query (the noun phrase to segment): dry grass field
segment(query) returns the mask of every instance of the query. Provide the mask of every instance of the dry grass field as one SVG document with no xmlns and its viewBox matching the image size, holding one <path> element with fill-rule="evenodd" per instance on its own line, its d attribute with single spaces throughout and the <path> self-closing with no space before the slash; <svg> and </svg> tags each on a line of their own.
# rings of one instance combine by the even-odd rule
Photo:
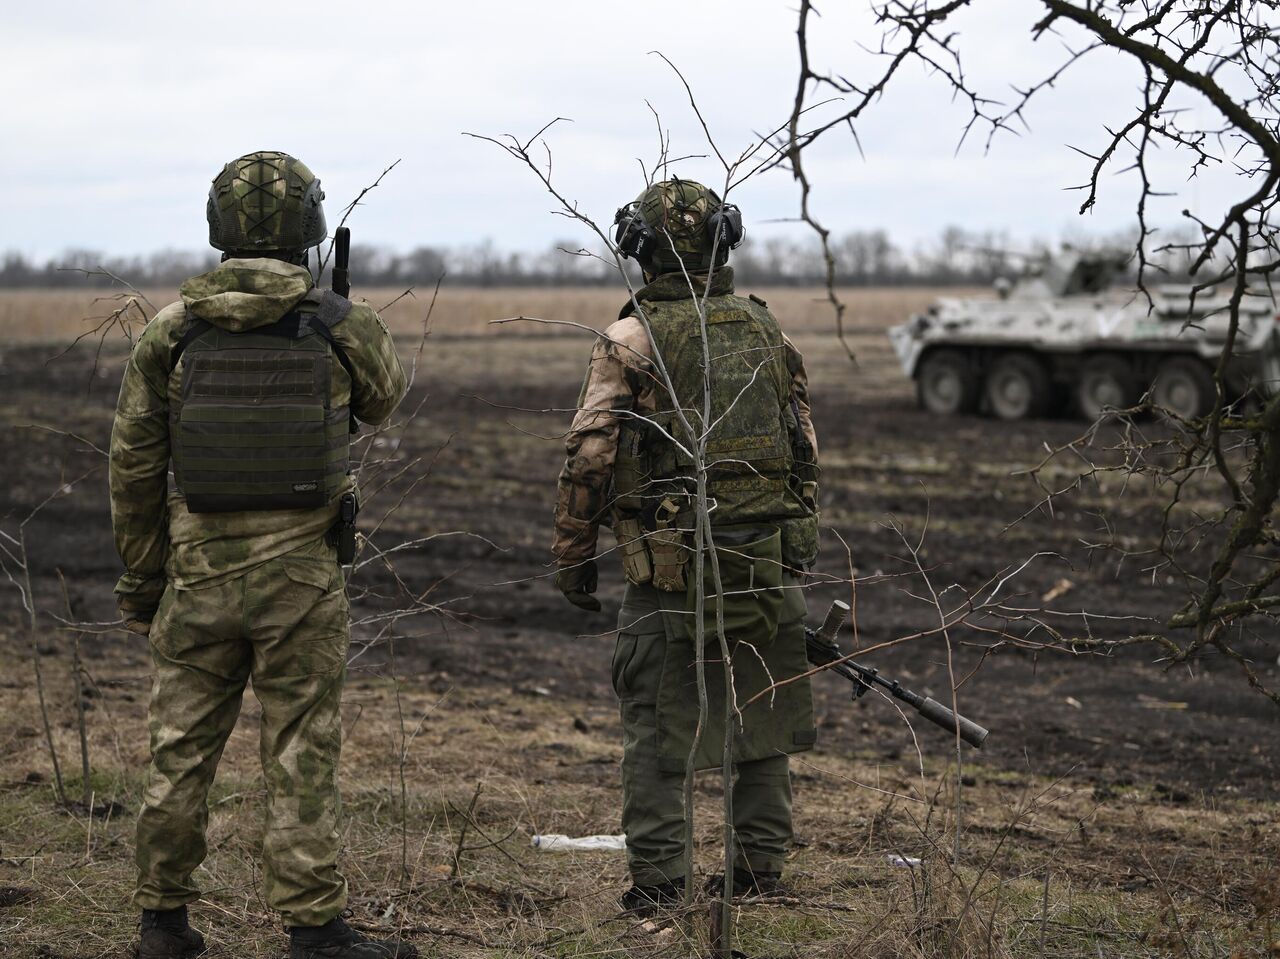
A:
<svg viewBox="0 0 1280 959">
<path fill-rule="evenodd" d="M 618 853 L 537 853 L 532 834 L 618 832 L 620 732 L 609 684 L 610 621 L 622 592 L 620 570 L 601 562 L 603 617 L 574 611 L 548 583 L 550 513 L 563 431 L 591 341 L 579 330 L 488 321 L 520 314 L 603 327 L 623 301 L 609 290 L 457 290 L 441 289 L 407 409 L 419 415 L 367 443 L 376 492 L 361 524 L 379 548 L 434 535 L 400 554 L 395 573 L 371 562 L 353 578 L 355 640 L 344 707 L 344 858 L 355 924 L 410 934 L 429 956 L 506 957 L 706 956 L 708 905 L 652 923 L 618 915 L 615 900 L 627 883 Z M 993 729 L 986 747 L 957 759 L 947 738 L 876 701 L 853 705 L 835 677 L 816 679 L 820 745 L 795 763 L 797 829 L 786 898 L 739 903 L 739 949 L 749 957 L 968 959 L 1167 957 L 1222 959 L 1280 955 L 1277 711 L 1222 662 L 1169 674 L 1146 648 L 1107 658 L 975 647 L 984 637 L 962 633 L 954 650 L 962 709 Z M 102 458 L 86 444 L 106 445 L 124 347 L 118 335 L 59 355 L 92 317 L 117 307 L 76 292 L 0 294 L 0 430 L 9 456 L 0 499 L 0 530 L 13 536 L 32 509 L 57 494 L 23 530 L 37 613 L 33 632 L 16 590 L 0 578 L 0 955 L 37 959 L 126 956 L 137 922 L 131 907 L 132 831 L 147 754 L 148 656 L 144 640 L 105 627 L 83 636 L 92 808 L 58 804 L 33 676 L 40 663 L 61 770 L 73 800 L 82 792 L 68 620 L 106 624 L 118 565 L 111 542 Z M 882 330 L 935 297 L 932 291 L 849 290 L 849 361 L 815 290 L 760 290 L 807 357 L 823 451 L 824 554 L 809 603 L 814 616 L 850 591 L 837 581 L 857 571 L 858 641 L 865 647 L 911 633 L 937 619 L 912 576 L 895 523 L 924 541 L 923 559 L 935 580 L 965 592 L 1044 551 L 1018 578 L 1015 596 L 1120 619 L 1094 621 L 1098 636 L 1164 616 L 1179 600 L 1171 583 L 1091 555 L 1104 508 L 1137 539 L 1159 523 L 1157 491 L 1092 489 L 1065 508 L 1008 525 L 1037 502 L 1021 470 L 1081 428 L 1058 420 L 1004 426 L 976 418 L 937 422 L 916 409 Z M 257 756 L 257 702 L 248 697 L 211 798 L 210 855 L 197 877 L 206 894 L 192 909 L 217 958 L 282 956 L 286 940 L 258 889 L 263 787 Z M 917 690 L 949 696 L 946 646 L 932 639 L 883 651 L 868 660 Z M 698 863 L 703 875 L 716 869 L 718 778 L 698 781 Z M 406 364 L 416 355 L 430 290 L 386 310 Z M 401 604 L 408 589 L 431 606 L 375 643 L 374 617 Z M 1277 680 L 1275 636 L 1248 647 L 1264 676 Z M 401 291 L 364 291 L 380 307 Z"/>
<path fill-rule="evenodd" d="M 600 327 L 614 319 L 626 295 L 610 288 L 557 289 L 545 287 L 456 290 L 443 286 L 432 314 L 432 328 L 442 336 L 508 336 L 524 334 L 572 333 L 531 324 L 490 325 L 492 320 L 520 316 L 536 317 Z M 67 342 L 90 330 L 134 297 L 105 290 L 93 292 L 54 290 L 13 290 L 0 292 L 0 344 L 11 347 L 19 344 Z M 850 329 L 880 329 L 934 299 L 935 291 L 887 289 L 842 290 L 840 295 L 851 303 L 849 321 Z M 823 291 L 803 288 L 754 289 L 767 300 L 792 332 L 827 332 L 831 326 L 831 309 Z M 432 301 L 432 288 L 359 290 L 358 295 L 380 310 L 396 334 L 408 337 L 417 333 Z M 144 304 L 159 308 L 178 298 L 175 290 L 149 289 L 139 292 Z"/>
</svg>

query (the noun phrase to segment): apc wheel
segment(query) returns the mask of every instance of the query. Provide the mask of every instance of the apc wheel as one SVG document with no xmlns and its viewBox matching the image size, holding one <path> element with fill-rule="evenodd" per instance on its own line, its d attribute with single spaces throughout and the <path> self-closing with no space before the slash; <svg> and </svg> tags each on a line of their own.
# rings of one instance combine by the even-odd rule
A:
<svg viewBox="0 0 1280 959">
<path fill-rule="evenodd" d="M 952 350 L 938 350 L 927 355 L 921 362 L 917 378 L 917 391 L 920 405 L 929 412 L 940 415 L 954 415 L 972 412 L 976 408 L 978 392 L 977 379 L 968 360 L 962 353 Z"/>
<path fill-rule="evenodd" d="M 1165 360 L 1159 365 L 1151 391 L 1153 404 L 1158 408 L 1183 419 L 1191 419 L 1207 415 L 1213 407 L 1216 396 L 1216 389 L 1211 372 L 1205 364 L 1191 357 L 1173 357 Z"/>
<path fill-rule="evenodd" d="M 1117 356 L 1096 356 L 1084 360 L 1075 389 L 1076 408 L 1085 419 L 1092 422 L 1103 416 L 1105 411 L 1128 408 L 1136 403 L 1138 395 L 1134 374 L 1129 364 Z"/>
<path fill-rule="evenodd" d="M 985 398 L 992 414 L 1000 419 L 1008 421 L 1046 416 L 1053 397 L 1052 386 L 1047 372 L 1043 365 L 1032 356 L 1020 353 L 1012 353 L 996 357 L 988 372 L 984 384 Z"/>
</svg>

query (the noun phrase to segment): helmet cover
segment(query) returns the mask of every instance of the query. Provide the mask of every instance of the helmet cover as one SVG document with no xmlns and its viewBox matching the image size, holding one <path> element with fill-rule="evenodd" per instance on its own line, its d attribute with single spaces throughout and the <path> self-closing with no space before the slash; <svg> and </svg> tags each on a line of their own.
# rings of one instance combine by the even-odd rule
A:
<svg viewBox="0 0 1280 959">
<path fill-rule="evenodd" d="M 276 151 L 258 151 L 227 163 L 211 184 L 207 207 L 210 244 L 216 249 L 232 253 L 298 253 L 323 242 L 328 233 L 322 205 L 324 194 L 319 180 L 305 164 L 290 155 Z"/>
<path fill-rule="evenodd" d="M 623 255 L 635 257 L 647 271 L 657 274 L 686 270 L 702 272 L 726 263 L 729 251 L 740 243 L 744 234 L 741 223 L 741 215 L 736 206 L 723 203 L 715 192 L 695 181 L 673 178 L 649 186 L 636 200 L 619 210 L 615 218 L 617 243 Z"/>
</svg>

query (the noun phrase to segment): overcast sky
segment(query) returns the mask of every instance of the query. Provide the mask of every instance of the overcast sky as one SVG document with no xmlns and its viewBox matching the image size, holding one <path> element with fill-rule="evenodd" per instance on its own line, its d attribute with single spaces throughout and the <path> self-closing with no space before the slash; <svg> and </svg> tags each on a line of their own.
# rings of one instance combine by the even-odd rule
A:
<svg viewBox="0 0 1280 959">
<path fill-rule="evenodd" d="M 72 247 L 122 254 L 206 245 L 204 209 L 209 182 L 225 161 L 254 149 L 281 149 L 303 158 L 323 179 L 330 218 L 389 162 L 403 161 L 350 222 L 359 241 L 401 248 L 493 241 L 503 248 L 541 249 L 558 240 L 589 241 L 579 228 L 552 214 L 554 204 L 529 172 L 491 145 L 462 133 L 530 135 L 554 116 L 572 119 L 549 132 L 556 184 L 586 212 L 605 220 L 644 186 L 636 159 L 656 160 L 659 142 L 647 99 L 670 131 L 674 155 L 708 152 L 679 80 L 651 51 L 661 50 L 684 71 L 723 150 L 736 153 L 758 133 L 785 122 L 795 91 L 795 13 L 789 0 L 658 0 L 628 5 L 592 0 L 473 2 L 97 3 L 11 4 L 1 35 L 0 251 L 15 249 L 46 257 Z M 1008 231 L 1015 239 L 1120 230 L 1133 225 L 1132 176 L 1109 177 L 1099 210 L 1083 219 L 1076 215 L 1080 195 L 1064 189 L 1085 179 L 1088 162 L 1067 145 L 1096 150 L 1137 95 L 1137 74 L 1124 62 L 1097 55 L 1084 61 L 1030 110 L 1031 133 L 1000 137 L 987 155 L 979 138 L 955 153 L 967 111 L 940 81 L 912 67 L 859 127 L 864 158 L 847 135 L 836 133 L 812 159 L 815 211 L 837 232 L 883 226 L 905 245 L 934 236 L 944 224 Z M 971 74 L 984 89 L 1000 97 L 1050 71 L 1061 54 L 1060 39 L 1029 40 L 1039 6 L 1032 0 L 979 0 L 959 24 Z M 857 47 L 878 42 L 867 3 L 829 0 L 814 27 L 816 65 L 866 80 L 879 65 Z M 797 188 L 779 170 L 745 184 L 735 195 L 756 238 L 800 232 L 794 224 L 767 222 L 796 216 Z M 1203 209 L 1222 202 L 1229 183 L 1188 183 L 1172 159 L 1156 168 L 1162 186 L 1181 194 L 1158 205 L 1155 219 L 1174 224 L 1182 207 Z M 713 160 L 694 160 L 678 165 L 681 175 L 713 181 L 721 177 Z"/>
</svg>

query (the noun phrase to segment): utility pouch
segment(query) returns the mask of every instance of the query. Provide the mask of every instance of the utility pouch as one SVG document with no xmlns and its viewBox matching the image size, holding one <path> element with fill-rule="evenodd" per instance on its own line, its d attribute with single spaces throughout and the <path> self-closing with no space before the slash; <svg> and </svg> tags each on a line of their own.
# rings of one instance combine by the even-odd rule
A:
<svg viewBox="0 0 1280 959">
<path fill-rule="evenodd" d="M 652 584 L 656 589 L 667 592 L 685 592 L 687 588 L 686 568 L 691 550 L 684 531 L 673 525 L 680 509 L 671 499 L 667 499 L 658 508 L 656 518 L 657 528 L 649 534 L 646 541 L 652 564 Z"/>
<path fill-rule="evenodd" d="M 356 520 L 359 510 L 358 500 L 354 492 L 347 492 L 340 497 L 338 519 L 328 532 L 326 539 L 329 545 L 336 548 L 339 565 L 348 565 L 354 562 L 356 551 Z"/>
<path fill-rule="evenodd" d="M 781 559 L 784 567 L 797 574 L 811 570 L 816 561 L 819 550 L 818 520 L 817 514 L 807 516 L 782 519 L 773 523 L 779 528 L 781 535 Z"/>
<path fill-rule="evenodd" d="M 622 557 L 624 573 L 628 582 L 638 586 L 652 583 L 654 576 L 654 570 L 646 543 L 645 531 L 639 517 L 621 518 L 616 516 L 612 526 Z"/>
</svg>

